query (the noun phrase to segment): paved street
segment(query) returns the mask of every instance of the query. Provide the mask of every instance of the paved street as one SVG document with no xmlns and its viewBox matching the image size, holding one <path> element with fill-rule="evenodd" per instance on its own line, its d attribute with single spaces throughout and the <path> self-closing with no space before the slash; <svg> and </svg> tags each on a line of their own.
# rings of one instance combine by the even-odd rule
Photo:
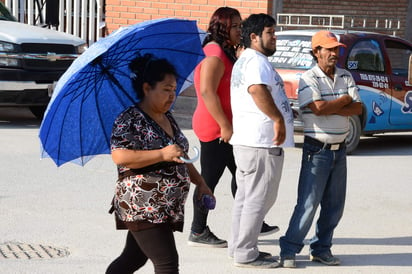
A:
<svg viewBox="0 0 412 274">
<path fill-rule="evenodd" d="M 1 180 L 0 189 L 0 273 L 11 274 L 93 274 L 104 273 L 107 266 L 122 250 L 125 238 L 125 231 L 115 231 L 113 217 L 107 213 L 113 193 L 116 171 L 109 155 L 98 156 L 84 167 L 70 164 L 57 168 L 50 159 L 40 159 L 38 134 L 39 122 L 34 119 L 27 109 L 0 108 L 0 139 L 2 146 L 0 161 Z M 359 148 L 348 159 L 348 188 L 345 214 L 335 234 L 333 253 L 342 260 L 342 266 L 328 267 L 308 261 L 308 247 L 306 246 L 298 257 L 298 268 L 292 273 L 412 273 L 412 168 L 412 133 L 388 134 L 378 138 L 374 137 L 362 138 Z M 175 233 L 180 257 L 181 274 L 260 273 L 290 273 L 291 269 L 261 270 L 241 269 L 233 266 L 224 249 L 212 249 L 189 247 L 186 243 L 192 215 L 192 204 L 187 202 L 185 228 L 183 233 Z M 300 163 L 302 135 L 295 135 L 297 148 L 287 149 L 278 200 L 266 218 L 267 223 L 280 226 L 280 232 L 260 239 L 259 246 L 262 251 L 270 252 L 277 256 L 279 252 L 278 239 L 285 231 L 296 200 L 297 181 Z M 208 220 L 212 231 L 221 238 L 228 239 L 232 204 L 229 175 L 225 172 L 224 179 L 216 189 L 217 207 Z M 199 144 L 191 129 L 183 129 L 192 146 Z M 153 266 L 149 263 L 138 273 L 153 273 Z"/>
</svg>

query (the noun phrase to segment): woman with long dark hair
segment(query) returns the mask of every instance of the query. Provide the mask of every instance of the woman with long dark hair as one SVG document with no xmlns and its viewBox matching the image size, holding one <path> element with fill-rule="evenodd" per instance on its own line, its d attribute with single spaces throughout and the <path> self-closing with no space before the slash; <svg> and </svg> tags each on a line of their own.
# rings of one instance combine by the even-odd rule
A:
<svg viewBox="0 0 412 274">
<path fill-rule="evenodd" d="M 203 48 L 206 56 L 195 70 L 195 86 L 198 102 L 193 116 L 192 125 L 194 132 L 200 141 L 201 149 L 201 155 L 200 162 L 202 175 L 209 187 L 213 192 L 221 177 L 226 167 L 230 170 L 232 177 L 232 194 L 236 190 L 235 173 L 236 167 L 233 156 L 232 146 L 228 143 L 232 135 L 232 116 L 230 102 L 230 81 L 232 68 L 236 58 L 236 50 L 241 38 L 241 17 L 238 10 L 228 7 L 219 7 L 211 17 L 208 29 L 208 34 L 203 43 Z M 194 193 L 194 215 L 188 245 L 196 246 L 227 247 L 227 242 L 215 236 L 210 230 L 207 224 L 208 211 L 196 206 L 197 191 Z"/>
</svg>

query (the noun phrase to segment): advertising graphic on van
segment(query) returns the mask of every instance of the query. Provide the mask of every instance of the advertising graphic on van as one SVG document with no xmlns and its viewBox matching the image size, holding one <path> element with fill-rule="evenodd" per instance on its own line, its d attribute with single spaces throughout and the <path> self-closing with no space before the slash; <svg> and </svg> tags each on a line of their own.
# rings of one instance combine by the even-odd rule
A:
<svg viewBox="0 0 412 274">
<path fill-rule="evenodd" d="M 406 95 L 405 94 L 405 99 L 404 106 L 402 108 L 402 112 L 406 114 L 412 114 L 412 91 L 408 91 Z"/>
</svg>

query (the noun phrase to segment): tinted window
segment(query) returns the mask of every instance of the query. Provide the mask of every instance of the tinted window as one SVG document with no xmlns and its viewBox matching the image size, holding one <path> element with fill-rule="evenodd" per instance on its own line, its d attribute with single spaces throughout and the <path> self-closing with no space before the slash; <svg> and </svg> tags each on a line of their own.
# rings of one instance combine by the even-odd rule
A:
<svg viewBox="0 0 412 274">
<path fill-rule="evenodd" d="M 282 35 L 277 37 L 277 49 L 273 56 L 269 57 L 269 61 L 277 68 L 300 69 L 308 69 L 315 65 L 315 61 L 310 53 L 311 49 L 311 36 L 292 36 Z"/>
<path fill-rule="evenodd" d="M 347 63 L 347 69 L 352 70 L 357 70 L 373 72 L 384 72 L 384 60 L 378 42 L 374 40 L 363 40 L 354 44 L 352 48 L 349 53 Z"/>
<path fill-rule="evenodd" d="M 393 74 L 399 76 L 407 76 L 408 72 L 408 63 L 410 54 L 412 53 L 411 48 L 404 44 L 394 41 L 390 40 L 386 40 L 385 45 L 387 49 L 387 53 L 391 64 Z"/>
</svg>

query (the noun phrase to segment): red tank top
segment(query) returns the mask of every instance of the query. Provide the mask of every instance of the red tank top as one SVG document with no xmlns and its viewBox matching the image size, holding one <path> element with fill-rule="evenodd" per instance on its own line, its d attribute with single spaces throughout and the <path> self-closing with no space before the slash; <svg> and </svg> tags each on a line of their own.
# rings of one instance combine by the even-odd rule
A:
<svg viewBox="0 0 412 274">
<path fill-rule="evenodd" d="M 207 109 L 200 93 L 200 69 L 202 65 L 202 61 L 195 69 L 194 84 L 197 96 L 197 106 L 194 112 L 192 120 L 192 126 L 195 133 L 199 140 L 203 142 L 208 142 L 216 139 L 220 137 L 220 127 L 211 115 Z M 213 44 L 207 44 L 203 49 L 206 56 L 215 56 L 222 60 L 225 66 L 225 70 L 217 89 L 217 95 L 219 96 L 223 111 L 230 122 L 232 122 L 232 115 L 230 103 L 230 83 L 233 64 L 226 55 L 220 46 L 212 43 Z"/>
</svg>

